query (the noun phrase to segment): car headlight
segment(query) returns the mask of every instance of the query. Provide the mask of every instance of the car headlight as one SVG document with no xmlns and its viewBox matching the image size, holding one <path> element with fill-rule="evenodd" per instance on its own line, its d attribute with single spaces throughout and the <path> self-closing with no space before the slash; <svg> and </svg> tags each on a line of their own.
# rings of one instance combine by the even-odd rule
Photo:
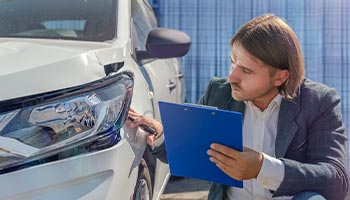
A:
<svg viewBox="0 0 350 200">
<path fill-rule="evenodd" d="M 58 91 L 51 92 L 27 97 L 8 100 L 0 102 L 0 173 L 4 173 L 26 167 L 41 163 L 64 158 L 109 147 L 117 143 L 120 138 L 119 131 L 125 120 L 129 108 L 132 95 L 133 83 L 133 76 L 131 72 L 124 72 L 122 73 L 109 75 L 104 79 L 80 86 Z"/>
</svg>

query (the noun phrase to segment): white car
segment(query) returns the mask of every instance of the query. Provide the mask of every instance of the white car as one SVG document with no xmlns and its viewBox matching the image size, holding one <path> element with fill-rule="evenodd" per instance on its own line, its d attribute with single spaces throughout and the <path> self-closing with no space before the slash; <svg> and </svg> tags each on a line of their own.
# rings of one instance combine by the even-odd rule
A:
<svg viewBox="0 0 350 200">
<path fill-rule="evenodd" d="M 0 0 L 0 165 L 0 199 L 53 200 L 63 200 L 80 199 L 93 200 L 110 199 L 159 199 L 169 177 L 168 166 L 153 156 L 147 148 L 145 133 L 123 126 L 130 106 L 139 113 L 156 119 L 160 119 L 158 104 L 159 100 L 179 103 L 184 101 L 184 85 L 182 65 L 178 58 L 186 54 L 190 45 L 190 38 L 184 33 L 173 29 L 158 28 L 153 11 L 146 0 Z"/>
</svg>

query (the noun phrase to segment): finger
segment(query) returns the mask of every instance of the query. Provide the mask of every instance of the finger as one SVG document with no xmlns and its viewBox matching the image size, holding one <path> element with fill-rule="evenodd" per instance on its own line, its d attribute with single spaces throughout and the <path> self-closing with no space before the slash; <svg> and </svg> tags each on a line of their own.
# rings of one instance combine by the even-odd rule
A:
<svg viewBox="0 0 350 200">
<path fill-rule="evenodd" d="M 153 135 L 148 134 L 147 137 L 147 144 L 151 146 L 153 146 L 154 142 L 155 139 Z"/>
<path fill-rule="evenodd" d="M 235 166 L 236 165 L 227 165 L 227 164 L 220 161 L 213 157 L 211 157 L 210 160 L 211 161 L 216 164 L 217 167 L 226 174 L 232 178 L 233 178 L 237 180 L 242 180 L 241 174 L 240 170 L 236 169 Z"/>
<path fill-rule="evenodd" d="M 141 124 L 143 124 L 142 120 L 143 122 L 142 117 L 137 117 L 139 118 L 134 118 L 136 119 L 132 122 L 134 126 L 139 126 Z"/>
<path fill-rule="evenodd" d="M 235 159 L 221 153 L 211 149 L 210 148 L 207 152 L 208 155 L 215 160 L 219 161 L 220 163 L 224 163 L 225 165 L 232 166 L 236 165 L 236 161 Z"/>
<path fill-rule="evenodd" d="M 140 116 L 139 114 L 132 110 L 129 110 L 128 115 L 129 115 L 134 118 L 136 118 Z"/>
<path fill-rule="evenodd" d="M 151 127 L 154 127 L 154 124 L 152 123 L 152 119 L 147 117 L 141 116 L 139 117 L 140 123 L 141 123 Z"/>
<path fill-rule="evenodd" d="M 128 118 L 125 122 L 125 125 L 129 126 L 131 123 L 131 122 Z"/>
<path fill-rule="evenodd" d="M 232 158 L 226 156 L 221 154 L 221 153 L 214 152 L 213 150 L 208 150 L 209 160 L 217 164 L 222 163 L 224 165 L 231 166 L 235 166 L 237 161 Z"/>
<path fill-rule="evenodd" d="M 229 157 L 236 159 L 236 160 L 240 158 L 241 154 L 241 152 L 226 146 L 220 144 L 214 143 L 209 146 L 214 150 L 223 154 Z"/>
<path fill-rule="evenodd" d="M 232 178 L 236 180 L 244 180 L 244 177 L 242 173 L 237 169 L 233 167 L 228 166 L 221 163 L 217 165 L 219 169 L 223 171 L 226 174 Z"/>
<path fill-rule="evenodd" d="M 129 122 L 126 121 L 125 123 L 128 127 L 133 128 L 137 128 L 138 126 L 138 125 L 134 123 L 129 120 Z"/>
</svg>

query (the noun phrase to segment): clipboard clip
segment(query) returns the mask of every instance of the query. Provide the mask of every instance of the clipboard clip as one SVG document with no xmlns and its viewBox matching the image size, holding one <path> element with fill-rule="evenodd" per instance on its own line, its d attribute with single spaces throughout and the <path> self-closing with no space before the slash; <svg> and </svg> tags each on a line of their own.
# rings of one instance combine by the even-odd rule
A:
<svg viewBox="0 0 350 200">
<path fill-rule="evenodd" d="M 207 108 L 214 110 L 218 110 L 218 109 L 217 107 L 204 105 L 191 103 L 185 103 L 182 105 L 186 106 L 188 105 L 190 107 Z M 186 107 L 185 106 L 184 111 L 187 111 L 188 109 L 188 107 Z"/>
</svg>

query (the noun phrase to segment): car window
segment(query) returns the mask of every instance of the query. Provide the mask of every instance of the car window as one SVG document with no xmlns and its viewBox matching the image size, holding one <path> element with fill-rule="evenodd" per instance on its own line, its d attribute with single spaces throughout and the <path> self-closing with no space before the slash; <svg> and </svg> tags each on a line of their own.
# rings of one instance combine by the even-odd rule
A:
<svg viewBox="0 0 350 200">
<path fill-rule="evenodd" d="M 153 27 L 158 27 L 158 21 L 152 8 L 152 7 L 148 1 L 149 0 L 142 0 L 144 5 L 145 5 L 144 8 L 145 8 L 145 12 L 147 16 L 151 22 Z"/>
<path fill-rule="evenodd" d="M 104 41 L 116 38 L 116 32 L 117 0 L 30 0 L 2 0 L 0 3 L 0 37 L 18 37 L 41 38 L 66 39 L 97 41 Z"/>
<path fill-rule="evenodd" d="M 134 26 L 139 43 L 140 44 L 139 49 L 144 50 L 145 50 L 145 46 L 144 46 L 148 32 L 154 28 L 157 27 L 157 22 L 155 19 L 153 12 L 150 8 L 144 1 L 140 0 L 132 0 L 131 9 L 131 13 L 133 20 Z"/>
</svg>

